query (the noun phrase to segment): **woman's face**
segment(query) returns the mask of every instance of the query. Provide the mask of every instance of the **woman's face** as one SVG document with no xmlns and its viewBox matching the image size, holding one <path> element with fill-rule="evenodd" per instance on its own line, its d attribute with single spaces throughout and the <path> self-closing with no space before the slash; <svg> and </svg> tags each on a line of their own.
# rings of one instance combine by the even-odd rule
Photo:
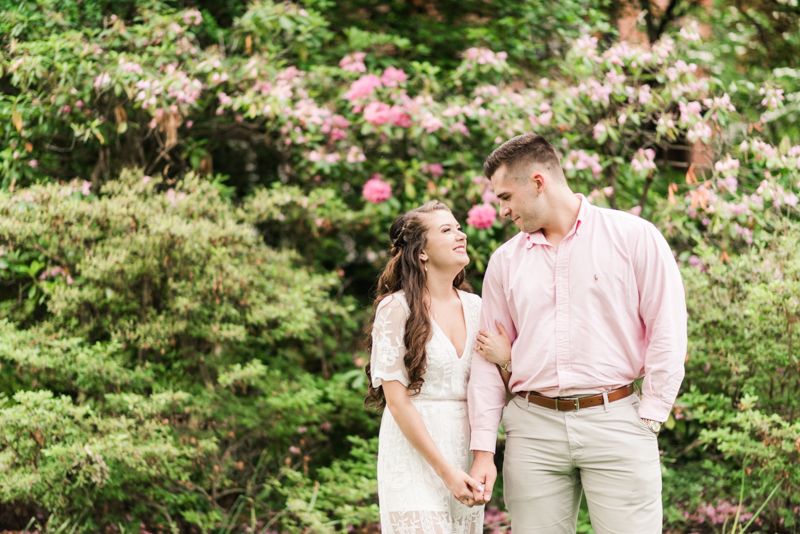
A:
<svg viewBox="0 0 800 534">
<path fill-rule="evenodd" d="M 466 249 L 467 235 L 461 231 L 461 227 L 451 212 L 444 210 L 437 210 L 423 215 L 427 230 L 426 236 L 427 242 L 421 255 L 421 259 L 427 262 L 428 269 L 434 269 L 442 271 L 454 270 L 456 273 L 466 266 L 470 261 Z"/>
</svg>

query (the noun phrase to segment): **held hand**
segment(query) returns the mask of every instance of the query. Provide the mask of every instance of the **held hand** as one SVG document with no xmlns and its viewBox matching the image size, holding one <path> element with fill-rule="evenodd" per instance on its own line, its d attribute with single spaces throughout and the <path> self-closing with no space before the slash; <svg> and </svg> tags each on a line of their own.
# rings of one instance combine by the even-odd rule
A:
<svg viewBox="0 0 800 534">
<path fill-rule="evenodd" d="M 502 367 L 511 359 L 511 346 L 510 337 L 504 327 L 499 321 L 494 321 L 500 334 L 495 334 L 487 330 L 481 330 L 476 339 L 475 351 L 491 363 L 499 365 Z"/>
<path fill-rule="evenodd" d="M 479 487 L 479 482 L 463 471 L 454 467 L 450 467 L 442 476 L 442 479 L 448 489 L 457 500 L 468 507 L 473 507 L 476 503 L 473 497 L 475 488 Z"/>
<path fill-rule="evenodd" d="M 477 487 L 473 485 L 473 500 L 478 505 L 486 504 L 490 501 L 494 483 L 497 477 L 497 470 L 494 461 L 494 454 L 486 451 L 475 451 L 475 456 L 472 468 L 470 474 L 479 484 Z M 483 486 L 480 492 L 481 486 Z"/>
</svg>

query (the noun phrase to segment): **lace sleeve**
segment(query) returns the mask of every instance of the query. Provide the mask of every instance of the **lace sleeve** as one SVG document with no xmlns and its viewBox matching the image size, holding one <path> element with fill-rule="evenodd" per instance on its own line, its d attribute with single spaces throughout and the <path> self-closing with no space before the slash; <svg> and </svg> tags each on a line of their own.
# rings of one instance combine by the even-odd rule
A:
<svg viewBox="0 0 800 534">
<path fill-rule="evenodd" d="M 405 386 L 409 385 L 408 372 L 404 362 L 405 351 L 404 336 L 405 326 L 408 315 L 407 308 L 399 295 L 392 295 L 381 302 L 378 307 L 372 333 L 371 372 L 372 386 L 378 388 L 383 381 L 397 380 Z"/>
</svg>

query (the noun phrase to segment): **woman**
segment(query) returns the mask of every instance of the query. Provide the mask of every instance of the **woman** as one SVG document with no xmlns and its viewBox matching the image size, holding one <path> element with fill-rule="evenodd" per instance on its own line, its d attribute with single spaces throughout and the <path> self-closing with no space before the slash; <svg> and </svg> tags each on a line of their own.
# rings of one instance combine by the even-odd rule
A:
<svg viewBox="0 0 800 534">
<path fill-rule="evenodd" d="M 371 359 L 367 371 L 371 381 L 366 405 L 389 409 L 384 411 L 380 429 L 378 463 L 378 481 L 382 532 L 386 534 L 479 534 L 483 532 L 483 506 L 475 506 L 472 489 L 483 490 L 468 474 L 472 460 L 469 445 L 470 432 L 466 400 L 472 350 L 478 331 L 480 298 L 470 293 L 464 269 L 469 262 L 466 247 L 466 237 L 447 206 L 437 201 L 432 201 L 399 217 L 390 228 L 391 256 L 380 277 L 370 341 Z"/>
</svg>

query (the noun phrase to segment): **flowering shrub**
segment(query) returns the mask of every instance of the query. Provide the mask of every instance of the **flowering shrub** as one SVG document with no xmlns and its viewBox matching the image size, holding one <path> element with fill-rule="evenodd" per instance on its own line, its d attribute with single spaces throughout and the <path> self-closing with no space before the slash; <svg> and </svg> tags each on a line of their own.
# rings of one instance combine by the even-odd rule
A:
<svg viewBox="0 0 800 534">
<path fill-rule="evenodd" d="M 558 148 L 570 185 L 596 205 L 621 209 L 655 221 L 671 242 L 695 297 L 720 297 L 707 284 L 738 293 L 735 277 L 713 278 L 740 254 L 767 245 L 797 217 L 800 142 L 778 134 L 793 114 L 798 73 L 786 71 L 760 88 L 747 79 L 716 77 L 699 29 L 691 23 L 648 46 L 597 37 L 609 28 L 590 10 L 591 29 L 582 36 L 567 21 L 552 52 L 514 31 L 487 35 L 437 62 L 410 61 L 409 44 L 399 37 L 350 29 L 344 42 L 323 14 L 324 3 L 253 2 L 245 6 L 223 30 L 206 10 L 174 10 L 137 2 L 130 18 L 86 15 L 88 28 L 69 28 L 54 2 L 3 11 L 0 23 L 10 39 L 2 54 L 0 181 L 3 187 L 0 228 L 0 311 L 5 321 L 0 363 L 1 417 L 21 419 L 2 436 L 19 449 L 0 448 L 6 496 L 43 505 L 54 518 L 75 517 L 87 506 L 111 512 L 79 520 L 95 525 L 156 509 L 159 522 L 208 529 L 254 519 L 266 530 L 328 532 L 340 527 L 370 528 L 377 519 L 372 467 L 376 419 L 360 408 L 364 384 L 357 336 L 366 312 L 356 310 L 352 298 L 367 302 L 376 269 L 386 257 L 388 225 L 399 213 L 434 198 L 449 203 L 469 234 L 470 278 L 477 289 L 489 255 L 517 229 L 498 219 L 499 202 L 481 172 L 482 159 L 507 138 L 535 130 Z M 697 300 L 692 318 L 693 351 L 685 396 L 661 443 L 686 454 L 665 476 L 665 496 L 684 507 L 666 518 L 670 526 L 687 525 L 712 503 L 732 502 L 738 484 L 731 476 L 748 455 L 727 447 L 763 436 L 780 463 L 761 457 L 764 476 L 746 503 L 748 512 L 780 468 L 790 473 L 793 430 L 774 418 L 792 418 L 766 395 L 779 376 L 793 377 L 788 360 L 757 374 L 763 359 L 784 358 L 779 341 L 754 345 L 749 336 L 764 324 L 781 325 L 785 304 L 757 307 L 758 323 L 743 331 L 713 330 L 721 323 L 736 327 L 756 318 L 729 304 Z M 78 420 L 65 435 L 38 437 L 37 428 L 52 429 L 39 405 L 62 414 L 92 413 L 103 437 Z M 787 524 L 797 493 L 784 486 L 762 517 L 766 524 Z M 751 349 L 735 364 L 721 366 L 710 346 L 728 339 Z M 727 456 L 720 472 L 705 470 L 695 439 Z M 729 408 L 746 394 L 758 395 L 762 406 L 742 420 Z M 530 5 L 523 19 L 536 28 L 549 6 Z M 141 437 L 116 451 L 112 441 L 129 431 Z M 764 288 L 748 295 L 790 294 L 791 287 Z M 41 472 L 30 487 L 29 462 L 40 462 Z M 762 272 L 783 272 L 783 259 Z M 81 478 L 72 493 L 69 476 Z"/>
</svg>

